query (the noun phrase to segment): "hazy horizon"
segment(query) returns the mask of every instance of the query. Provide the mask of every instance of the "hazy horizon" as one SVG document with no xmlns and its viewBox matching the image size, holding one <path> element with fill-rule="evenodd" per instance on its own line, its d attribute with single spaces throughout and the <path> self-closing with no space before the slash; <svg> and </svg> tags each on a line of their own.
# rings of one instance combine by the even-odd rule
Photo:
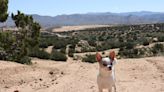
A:
<svg viewBox="0 0 164 92">
<path fill-rule="evenodd" d="M 111 1 L 105 0 L 84 0 L 79 0 L 81 1 L 73 0 L 66 0 L 54 1 L 46 0 L 48 1 L 32 0 L 25 1 L 21 0 L 9 0 L 9 8 L 8 12 L 11 13 L 16 13 L 18 9 L 19 10 L 27 14 L 36 14 L 46 16 L 51 16 L 64 15 L 77 14 L 96 13 L 102 13 L 106 12 L 117 13 L 136 12 L 144 11 L 157 12 L 164 12 L 164 7 L 163 5 L 164 1 L 160 0 L 153 1 L 147 0 L 138 0 L 134 1 L 130 0 L 109 0 Z"/>
<path fill-rule="evenodd" d="M 91 12 L 81 13 L 77 13 L 65 14 L 53 15 L 55 16 L 48 15 L 34 14 L 27 14 L 30 15 L 34 15 L 47 16 L 54 17 L 64 15 L 68 15 L 81 14 L 90 14 L 103 13 L 111 13 L 115 14 L 128 13 L 139 13 L 144 12 L 157 13 L 164 13 L 164 12 L 160 12 L 152 11 L 146 11 L 142 10 L 144 11 L 138 11 L 124 12 L 109 12 L 111 11 L 107 12 Z"/>
</svg>

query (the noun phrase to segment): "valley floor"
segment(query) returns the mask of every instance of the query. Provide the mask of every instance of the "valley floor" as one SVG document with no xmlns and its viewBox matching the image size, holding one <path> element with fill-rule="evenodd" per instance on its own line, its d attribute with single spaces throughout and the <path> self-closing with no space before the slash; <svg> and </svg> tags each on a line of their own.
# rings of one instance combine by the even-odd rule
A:
<svg viewBox="0 0 164 92">
<path fill-rule="evenodd" d="M 32 62 L 35 63 L 31 66 L 23 65 L 11 62 L 1 61 L 0 62 L 0 92 L 12 92 L 16 91 L 23 92 L 98 92 L 97 86 L 96 79 L 98 72 L 98 63 L 92 64 L 72 60 L 70 57 L 67 62 L 56 62 L 48 60 L 33 59 Z M 164 92 L 164 57 L 149 57 L 151 58 L 131 59 L 120 59 L 117 65 L 116 66 L 116 80 L 117 92 Z"/>
</svg>

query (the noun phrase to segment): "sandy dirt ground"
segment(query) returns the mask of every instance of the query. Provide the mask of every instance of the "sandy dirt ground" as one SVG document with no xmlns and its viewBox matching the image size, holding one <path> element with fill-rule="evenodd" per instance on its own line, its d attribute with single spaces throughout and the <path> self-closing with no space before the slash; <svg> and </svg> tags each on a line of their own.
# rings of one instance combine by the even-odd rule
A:
<svg viewBox="0 0 164 92">
<path fill-rule="evenodd" d="M 60 28 L 55 28 L 51 31 L 54 32 L 61 32 L 68 31 L 77 30 L 81 30 L 89 28 L 95 28 L 100 27 L 113 26 L 111 25 L 81 25 L 79 26 L 63 26 Z"/>
<path fill-rule="evenodd" d="M 97 86 L 96 79 L 98 72 L 98 63 L 92 64 L 72 60 L 70 57 L 67 62 L 58 62 L 47 60 L 33 59 L 32 61 L 34 64 L 30 66 L 18 64 L 12 62 L 0 61 L 0 92 L 98 92 Z M 164 92 L 164 57 L 149 57 L 151 58 L 131 59 L 120 59 L 117 65 L 116 66 L 116 80 L 117 92 Z M 103 91 L 106 92 L 108 91 Z"/>
</svg>

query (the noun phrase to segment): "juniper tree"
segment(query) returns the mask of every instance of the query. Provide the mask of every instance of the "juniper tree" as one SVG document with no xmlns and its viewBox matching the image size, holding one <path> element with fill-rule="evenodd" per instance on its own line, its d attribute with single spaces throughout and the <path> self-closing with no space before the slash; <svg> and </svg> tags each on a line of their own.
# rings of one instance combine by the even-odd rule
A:
<svg viewBox="0 0 164 92">
<path fill-rule="evenodd" d="M 2 22 L 2 23 L 6 21 L 8 17 L 8 12 L 7 14 L 8 8 L 8 0 L 0 0 L 0 22 Z"/>
<path fill-rule="evenodd" d="M 17 25 L 18 31 L 16 35 L 17 35 L 17 46 L 15 47 L 20 48 L 19 53 L 16 54 L 16 60 L 19 60 L 23 58 L 21 57 L 26 57 L 27 59 L 28 53 L 28 52 L 34 48 L 34 47 L 38 46 L 39 42 L 40 28 L 41 28 L 39 24 L 33 20 L 32 16 L 26 15 L 25 14 L 20 12 L 19 10 L 16 15 L 12 14 L 12 19 L 14 20 L 16 27 Z M 20 63 L 22 63 L 21 61 Z"/>
</svg>

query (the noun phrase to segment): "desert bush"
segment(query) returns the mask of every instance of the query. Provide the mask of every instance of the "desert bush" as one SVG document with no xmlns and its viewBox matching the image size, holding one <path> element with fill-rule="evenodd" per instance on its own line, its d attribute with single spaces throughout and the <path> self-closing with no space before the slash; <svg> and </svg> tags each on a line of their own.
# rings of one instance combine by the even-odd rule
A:
<svg viewBox="0 0 164 92">
<path fill-rule="evenodd" d="M 57 36 L 47 35 L 41 35 L 40 37 L 39 44 L 39 48 L 47 48 L 48 46 L 52 46 L 59 38 Z"/>
<path fill-rule="evenodd" d="M 124 48 L 129 49 L 133 49 L 135 45 L 133 42 L 127 42 L 126 45 L 126 47 Z"/>
<path fill-rule="evenodd" d="M 32 64 L 31 59 L 30 57 L 26 56 L 25 56 L 20 59 L 21 60 L 15 61 L 15 62 L 23 64 L 28 64 L 28 65 Z"/>
<path fill-rule="evenodd" d="M 62 41 L 56 41 L 54 44 L 54 49 L 59 49 L 64 48 L 69 44 L 65 42 L 61 40 Z"/>
<path fill-rule="evenodd" d="M 97 50 L 94 48 L 89 48 L 83 47 L 81 51 L 82 53 L 85 52 L 95 52 Z"/>
<path fill-rule="evenodd" d="M 152 47 L 152 51 L 154 55 L 164 52 L 164 45 L 162 44 L 156 44 Z"/>
<path fill-rule="evenodd" d="M 159 42 L 164 42 L 164 36 L 159 36 L 158 39 Z"/>
<path fill-rule="evenodd" d="M 44 41 L 39 43 L 39 48 L 46 48 L 52 44 L 48 44 L 48 43 Z"/>
<path fill-rule="evenodd" d="M 110 48 L 112 49 L 116 48 L 120 48 L 122 43 L 117 41 L 111 41 L 109 44 Z"/>
<path fill-rule="evenodd" d="M 88 43 L 89 45 L 95 47 L 97 45 L 94 40 L 89 40 Z"/>
<path fill-rule="evenodd" d="M 149 45 L 149 41 L 147 40 L 146 39 L 143 43 L 144 47 L 145 46 Z"/>
<path fill-rule="evenodd" d="M 66 47 L 62 48 L 60 50 L 61 53 L 66 54 Z"/>
<path fill-rule="evenodd" d="M 51 60 L 60 61 L 66 61 L 67 59 L 66 55 L 58 51 L 54 50 L 53 50 L 51 54 L 50 60 L 51 58 Z"/>
<path fill-rule="evenodd" d="M 40 48 L 35 48 L 37 49 L 34 49 L 29 52 L 29 56 L 34 57 L 36 57 L 42 59 L 49 59 L 50 58 L 50 54 L 43 50 L 38 49 Z"/>
<path fill-rule="evenodd" d="M 93 63 L 97 62 L 95 56 L 96 55 L 85 55 L 87 56 L 83 58 L 82 61 L 84 62 Z"/>
<path fill-rule="evenodd" d="M 138 58 L 143 57 L 144 53 L 142 49 L 138 48 L 134 48 L 136 49 L 124 49 L 120 50 L 118 54 L 122 57 L 129 58 Z"/>
<path fill-rule="evenodd" d="M 108 44 L 107 43 L 100 45 L 96 46 L 96 50 L 98 51 L 102 51 L 106 50 L 111 49 L 111 46 Z"/>
</svg>

